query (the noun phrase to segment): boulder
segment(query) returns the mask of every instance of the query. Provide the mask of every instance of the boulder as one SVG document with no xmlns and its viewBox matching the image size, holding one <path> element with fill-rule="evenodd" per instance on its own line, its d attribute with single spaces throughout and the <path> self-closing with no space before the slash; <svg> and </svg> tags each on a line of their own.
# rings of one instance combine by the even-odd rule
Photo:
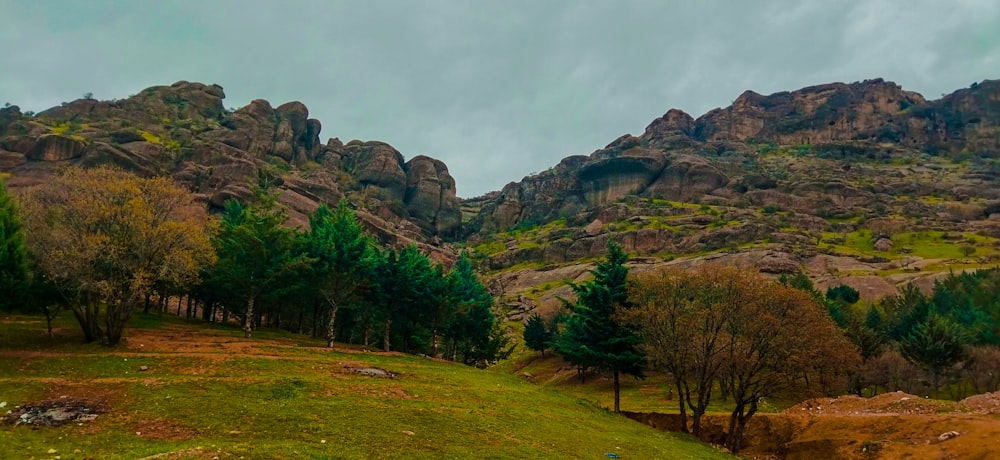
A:
<svg viewBox="0 0 1000 460">
<path fill-rule="evenodd" d="M 25 154 L 27 159 L 33 161 L 46 161 L 50 162 L 70 160 L 78 158 L 82 155 L 86 147 L 83 141 L 69 137 L 60 135 L 50 134 L 38 138 L 31 150 Z"/>
<path fill-rule="evenodd" d="M 434 234 L 450 235 L 456 233 L 461 224 L 462 216 L 454 180 L 443 162 L 424 156 L 416 156 L 404 165 L 406 173 L 406 191 L 404 200 L 408 212 L 418 225 Z"/>
</svg>

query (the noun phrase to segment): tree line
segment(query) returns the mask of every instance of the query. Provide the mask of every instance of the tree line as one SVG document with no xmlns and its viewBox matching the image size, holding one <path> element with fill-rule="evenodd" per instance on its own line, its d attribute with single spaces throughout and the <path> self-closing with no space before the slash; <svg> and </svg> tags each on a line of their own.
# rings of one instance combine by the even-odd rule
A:
<svg viewBox="0 0 1000 460">
<path fill-rule="evenodd" d="M 799 398 L 810 395 L 835 395 L 847 392 L 871 396 L 882 390 L 922 391 L 938 396 L 943 387 L 954 397 L 1000 389 L 1000 271 L 996 269 L 952 273 L 937 282 L 929 295 L 908 284 L 899 294 L 862 306 L 858 291 L 846 285 L 833 286 L 822 294 L 803 273 L 771 280 L 756 271 L 709 265 L 687 271 L 664 269 L 630 276 L 625 265 L 628 256 L 612 240 L 606 259 L 597 263 L 591 281 L 572 285 L 577 301 L 565 302 L 566 310 L 547 320 L 536 314 L 527 319 L 523 335 L 526 346 L 543 353 L 550 348 L 581 370 L 606 371 L 613 379 L 615 412 L 619 412 L 619 373 L 641 378 L 646 368 L 667 374 L 680 398 L 679 409 L 683 430 L 699 435 L 701 419 L 714 400 L 732 403 L 726 447 L 738 454 L 746 425 L 766 397 Z"/>
<path fill-rule="evenodd" d="M 403 248 L 383 248 L 366 232 L 346 199 L 332 209 L 323 204 L 310 215 L 308 230 L 284 227 L 287 217 L 266 188 L 257 189 L 253 203 L 227 202 L 221 216 L 211 216 L 191 195 L 164 178 L 142 178 L 113 168 L 71 169 L 27 191 L 17 201 L 0 182 L 0 287 L 11 294 L 1 301 L 0 309 L 42 311 L 50 321 L 61 310 L 70 310 L 79 323 L 85 340 L 117 345 L 130 318 L 140 307 L 148 311 L 153 297 L 187 299 L 186 317 L 215 321 L 238 321 L 248 339 L 258 327 L 274 327 L 325 338 L 329 347 L 336 341 L 379 346 L 383 349 L 434 355 L 470 364 L 489 362 L 510 354 L 512 347 L 494 311 L 494 301 L 463 254 L 450 270 L 426 257 L 414 244 Z"/>
</svg>

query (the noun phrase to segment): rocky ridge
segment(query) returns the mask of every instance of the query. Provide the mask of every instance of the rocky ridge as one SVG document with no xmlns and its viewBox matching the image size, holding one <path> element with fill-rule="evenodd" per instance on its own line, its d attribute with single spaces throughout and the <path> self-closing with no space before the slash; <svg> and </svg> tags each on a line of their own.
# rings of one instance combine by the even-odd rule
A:
<svg viewBox="0 0 1000 460">
<path fill-rule="evenodd" d="M 354 204 L 366 225 L 388 244 L 429 243 L 439 247 L 442 239 L 452 239 L 461 230 L 461 211 L 454 180 L 443 162 L 419 155 L 406 161 L 401 153 L 386 143 L 354 141 L 345 144 L 336 138 L 320 142 L 321 122 L 309 117 L 309 110 L 300 102 L 289 102 L 274 108 L 267 100 L 253 100 L 249 105 L 230 112 L 223 107 L 224 92 L 221 86 L 180 81 L 172 85 L 148 88 L 126 99 L 103 102 L 85 97 L 33 115 L 22 113 L 16 105 L 0 109 L 0 171 L 13 174 L 8 184 L 15 189 L 37 184 L 65 164 L 88 166 L 111 164 L 144 176 L 170 176 L 215 208 L 221 208 L 227 199 L 252 200 L 254 186 L 269 186 L 289 214 L 289 225 L 307 226 L 306 215 L 322 203 L 335 204 L 345 196 Z M 442 257 L 451 257 L 451 250 L 427 248 Z"/>
<path fill-rule="evenodd" d="M 470 248 L 483 269 L 503 271 L 495 280 L 533 270 L 538 274 L 602 255 L 608 239 L 614 239 L 642 260 L 638 268 L 667 264 L 730 263 L 776 274 L 806 270 L 821 285 L 849 280 L 869 298 L 891 293 L 903 282 L 931 283 L 942 267 L 985 265 L 1000 260 L 1000 187 L 1000 80 L 987 80 L 932 101 L 880 79 L 847 84 L 833 83 L 767 95 L 746 91 L 727 108 L 715 109 L 697 118 L 675 109 L 652 121 L 640 136 L 626 134 L 588 155 L 569 156 L 548 170 L 478 198 L 460 201 L 445 163 L 423 155 L 407 159 L 386 142 L 320 140 L 321 124 L 300 101 L 274 106 L 260 99 L 236 110 L 225 110 L 221 86 L 184 82 L 149 88 L 121 101 L 78 99 L 35 115 L 22 113 L 15 105 L 0 109 L 0 171 L 13 174 L 8 183 L 15 189 L 38 183 L 64 165 L 116 165 L 144 176 L 170 176 L 216 209 L 229 199 L 251 200 L 254 186 L 269 186 L 289 214 L 289 225 L 306 226 L 306 215 L 320 204 L 349 198 L 367 227 L 385 244 L 418 243 L 441 260 L 455 256 L 448 240 Z"/>
<path fill-rule="evenodd" d="M 849 280 L 873 297 L 892 293 L 901 282 L 929 283 L 926 270 L 941 266 L 988 264 L 996 260 L 1000 198 L 1000 80 L 986 80 L 933 101 L 880 79 L 862 82 L 827 84 L 764 96 L 747 90 L 728 107 L 713 110 L 696 119 L 675 108 L 649 124 L 641 136 L 624 135 L 589 155 L 569 156 L 547 171 L 510 183 L 498 192 L 463 205 L 477 211 L 467 227 L 469 245 L 478 248 L 485 266 L 496 271 L 527 264 L 560 265 L 601 255 L 610 237 L 631 253 L 653 257 L 659 264 L 690 263 L 708 257 L 777 274 L 805 270 L 822 284 Z M 916 235 L 950 239 L 952 246 L 972 246 L 975 258 L 930 253 Z"/>
</svg>

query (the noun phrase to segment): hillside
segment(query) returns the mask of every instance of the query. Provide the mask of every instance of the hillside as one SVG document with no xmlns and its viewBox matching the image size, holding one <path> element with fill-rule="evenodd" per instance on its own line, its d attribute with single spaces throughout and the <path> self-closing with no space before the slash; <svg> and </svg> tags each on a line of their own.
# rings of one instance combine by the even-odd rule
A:
<svg viewBox="0 0 1000 460">
<path fill-rule="evenodd" d="M 46 420 L 37 410 L 22 418 L 25 406 L 48 407 L 49 422 L 73 410 L 73 422 L 57 427 L 0 425 L 0 457 L 10 458 L 260 458 L 596 458 L 612 452 L 624 458 L 731 458 L 723 453 L 682 435 L 661 433 L 560 392 L 537 386 L 509 375 L 431 359 L 392 353 L 366 353 L 356 348 L 325 349 L 324 342 L 279 332 L 260 332 L 256 341 L 246 341 L 236 327 L 198 324 L 152 315 L 141 315 L 122 347 L 110 351 L 100 346 L 80 346 L 73 320 L 64 316 L 53 343 L 44 336 L 45 322 L 36 317 L 0 317 L 0 399 L 16 420 Z"/>
<path fill-rule="evenodd" d="M 895 293 L 901 284 L 912 283 L 927 289 L 946 271 L 993 265 L 998 260 L 1000 191 L 995 185 L 1000 165 L 1000 81 L 987 80 L 932 101 L 878 78 L 849 84 L 835 83 L 764 96 L 748 91 L 738 97 L 730 107 L 714 110 L 696 119 L 675 109 L 652 122 L 641 136 L 624 135 L 588 156 L 569 156 L 547 171 L 510 184 L 493 194 L 463 203 L 470 214 L 468 245 L 476 248 L 484 267 L 497 272 L 496 283 L 512 296 L 531 297 L 531 303 L 551 303 L 567 289 L 549 291 L 585 273 L 583 262 L 602 254 L 610 237 L 636 256 L 632 267 L 643 270 L 669 264 L 688 267 L 711 261 L 753 268 L 771 274 L 806 272 L 821 288 L 848 283 L 870 301 Z"/>
<path fill-rule="evenodd" d="M 494 272 L 494 291 L 522 309 L 555 297 L 547 292 L 584 273 L 587 260 L 602 254 L 607 238 L 614 238 L 636 257 L 633 265 L 640 270 L 670 263 L 688 267 L 713 260 L 777 274 L 806 271 L 821 288 L 843 283 L 856 287 L 867 301 L 895 293 L 902 284 L 913 283 L 925 288 L 946 271 L 993 265 L 998 260 L 1000 189 L 995 186 L 1000 166 L 1000 80 L 985 80 L 932 101 L 880 79 L 851 83 L 832 83 L 767 95 L 746 91 L 729 106 L 695 117 L 672 109 L 637 136 L 626 134 L 593 153 L 568 157 L 548 170 L 478 198 L 459 200 L 446 164 L 423 155 L 407 159 L 384 141 L 320 141 L 321 125 L 299 101 L 277 106 L 259 99 L 237 110 L 224 109 L 222 87 L 186 82 L 150 88 L 120 101 L 79 99 L 36 114 L 22 113 L 15 105 L 0 110 L 0 172 L 12 173 L 9 183 L 14 190 L 37 184 L 64 165 L 114 164 L 144 176 L 169 176 L 217 210 L 227 198 L 251 199 L 251 186 L 268 184 L 289 213 L 289 225 L 306 226 L 305 215 L 319 205 L 346 197 L 382 243 L 398 247 L 414 241 L 438 260 L 452 260 L 460 248 L 471 248 L 482 270 Z"/>
</svg>

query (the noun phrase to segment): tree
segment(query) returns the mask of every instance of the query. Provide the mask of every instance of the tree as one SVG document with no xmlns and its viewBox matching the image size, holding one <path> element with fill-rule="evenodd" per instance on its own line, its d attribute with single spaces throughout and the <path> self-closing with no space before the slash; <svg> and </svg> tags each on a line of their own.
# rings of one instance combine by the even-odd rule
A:
<svg viewBox="0 0 1000 460">
<path fill-rule="evenodd" d="M 311 261 L 306 254 L 293 254 L 294 230 L 280 226 L 286 217 L 275 205 L 272 197 L 258 190 L 256 203 L 248 207 L 234 200 L 227 201 L 218 231 L 212 240 L 219 260 L 211 273 L 217 286 L 227 287 L 231 293 L 244 299 L 243 326 L 245 338 L 250 338 L 254 327 L 255 303 L 262 294 L 296 275 L 304 272 Z"/>
<path fill-rule="evenodd" d="M 968 335 L 960 325 L 946 317 L 935 314 L 931 314 L 922 322 L 915 326 L 909 336 L 900 341 L 899 346 L 901 354 L 909 361 L 931 372 L 932 376 L 932 386 L 934 393 L 938 390 L 941 378 L 946 370 L 964 359 L 967 354 Z"/>
<path fill-rule="evenodd" d="M 5 293 L 0 300 L 0 310 L 10 310 L 21 307 L 29 286 L 28 255 L 23 226 L 18 208 L 0 176 L 0 292 Z"/>
<path fill-rule="evenodd" d="M 357 298 L 366 281 L 370 277 L 375 258 L 374 242 L 364 231 L 355 214 L 349 207 L 346 200 L 342 200 L 332 213 L 325 205 L 320 206 L 310 217 L 310 231 L 303 235 L 303 243 L 306 254 L 313 259 L 309 274 L 315 290 L 330 307 L 329 316 L 326 327 L 327 347 L 332 347 L 336 337 L 336 318 L 338 310 L 341 306 Z"/>
<path fill-rule="evenodd" d="M 552 332 L 548 330 L 542 317 L 535 313 L 530 316 L 525 326 L 523 334 L 523 338 L 526 346 L 533 350 L 542 352 L 543 356 L 545 351 L 549 346 L 552 339 Z"/>
<path fill-rule="evenodd" d="M 452 344 L 452 360 L 456 359 L 458 353 L 462 353 L 462 361 L 467 364 L 473 364 L 481 360 L 492 361 L 504 354 L 510 354 L 505 349 L 508 341 L 502 332 L 497 327 L 496 318 L 492 310 L 494 298 L 477 277 L 467 256 L 463 253 L 449 274 L 447 279 L 450 289 L 449 302 L 456 308 L 448 323 L 446 334 Z"/>
<path fill-rule="evenodd" d="M 411 333 L 433 301 L 425 296 L 431 270 L 430 260 L 419 251 L 414 243 L 400 250 L 388 249 L 383 252 L 375 269 L 374 281 L 375 287 L 373 294 L 376 300 L 376 312 L 383 320 L 383 351 L 390 351 L 394 326 L 398 333 L 399 343 L 404 350 L 408 350 L 412 338 Z"/>
<path fill-rule="evenodd" d="M 643 348 L 652 366 L 671 374 L 681 400 L 679 407 L 683 430 L 687 431 L 687 409 L 691 410 L 693 435 L 700 435 L 700 422 L 710 403 L 713 388 L 727 357 L 726 325 L 733 309 L 743 302 L 746 294 L 740 286 L 747 273 L 729 268 L 710 266 L 691 271 L 660 270 L 639 276 L 630 284 L 629 299 L 636 307 L 624 314 L 622 319 L 634 324 L 643 340 Z"/>
<path fill-rule="evenodd" d="M 612 318 L 617 309 L 627 308 L 626 282 L 628 271 L 624 264 L 628 256 L 617 243 L 609 239 L 607 258 L 596 265 L 593 280 L 582 284 L 573 284 L 572 288 L 577 297 L 577 302 L 571 306 L 574 314 L 566 322 L 566 329 L 560 336 L 556 349 L 566 359 L 577 366 L 597 368 L 612 373 L 614 390 L 614 412 L 620 412 L 620 373 L 641 377 L 646 358 L 638 347 L 640 339 L 629 326 L 616 323 Z"/>
<path fill-rule="evenodd" d="M 756 412 L 760 399 L 788 390 L 800 391 L 807 382 L 818 382 L 812 375 L 843 371 L 855 363 L 856 353 L 810 293 L 768 280 L 755 272 L 715 266 L 705 266 L 693 271 L 657 271 L 638 276 L 630 283 L 629 300 L 634 306 L 620 315 L 621 320 L 636 327 L 640 335 L 651 366 L 670 372 L 681 398 L 681 417 L 686 427 L 686 410 L 691 409 L 694 434 L 699 434 L 701 417 L 707 409 L 715 384 L 733 397 L 734 409 L 730 416 L 726 445 L 734 454 L 738 454 L 746 424 Z"/>
<path fill-rule="evenodd" d="M 125 326 L 139 300 L 154 284 L 192 285 L 197 281 L 200 266 L 210 262 L 214 256 L 205 231 L 204 208 L 194 204 L 192 196 L 165 178 L 143 179 L 120 170 L 108 168 L 86 169 L 73 168 L 27 193 L 25 199 L 25 220 L 29 235 L 28 244 L 45 282 L 58 292 L 77 318 L 87 341 L 101 340 L 108 345 L 116 345 L 120 340 Z"/>
<path fill-rule="evenodd" d="M 855 350 L 809 292 L 770 282 L 755 272 L 731 287 L 742 292 L 742 301 L 737 303 L 727 319 L 726 334 L 728 356 L 722 370 L 722 378 L 733 398 L 734 408 L 731 414 L 726 446 L 735 455 L 739 454 L 747 422 L 757 412 L 759 403 L 763 398 L 800 387 L 804 382 L 801 377 L 820 370 L 824 372 L 843 372 L 857 364 L 859 360 Z M 807 334 L 802 328 L 808 324 Z"/>
</svg>

